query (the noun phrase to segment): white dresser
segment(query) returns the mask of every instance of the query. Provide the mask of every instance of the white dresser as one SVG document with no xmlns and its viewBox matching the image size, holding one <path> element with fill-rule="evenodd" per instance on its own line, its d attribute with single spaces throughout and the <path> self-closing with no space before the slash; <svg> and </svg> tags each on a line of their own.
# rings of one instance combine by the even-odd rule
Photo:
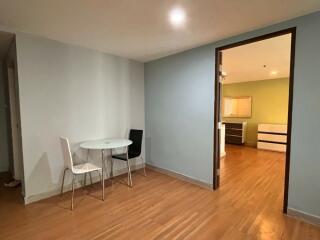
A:
<svg viewBox="0 0 320 240">
<path fill-rule="evenodd" d="M 220 138 L 220 157 L 224 157 L 226 155 L 225 148 L 225 124 L 223 124 L 221 125 Z"/>
<path fill-rule="evenodd" d="M 287 125 L 285 124 L 258 124 L 258 139 L 257 148 L 260 149 L 269 150 L 273 151 L 286 152 L 287 136 Z"/>
</svg>

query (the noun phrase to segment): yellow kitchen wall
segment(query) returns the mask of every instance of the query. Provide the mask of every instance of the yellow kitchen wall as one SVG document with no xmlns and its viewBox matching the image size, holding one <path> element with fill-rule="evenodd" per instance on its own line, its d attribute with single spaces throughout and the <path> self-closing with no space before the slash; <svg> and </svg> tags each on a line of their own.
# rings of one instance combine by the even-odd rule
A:
<svg viewBox="0 0 320 240">
<path fill-rule="evenodd" d="M 223 118 L 223 121 L 247 121 L 246 145 L 255 146 L 257 145 L 257 127 L 259 123 L 287 124 L 288 107 L 289 85 L 289 78 L 277 79 L 246 82 L 227 84 L 223 84 L 222 89 L 222 95 L 226 97 L 252 96 L 252 116 L 249 118 Z"/>
</svg>

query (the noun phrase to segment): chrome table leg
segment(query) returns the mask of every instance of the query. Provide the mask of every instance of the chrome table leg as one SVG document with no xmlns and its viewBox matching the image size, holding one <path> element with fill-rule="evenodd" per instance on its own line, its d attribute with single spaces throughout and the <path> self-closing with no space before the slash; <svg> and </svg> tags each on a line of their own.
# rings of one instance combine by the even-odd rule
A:
<svg viewBox="0 0 320 240">
<path fill-rule="evenodd" d="M 74 190 L 75 179 L 75 175 L 73 173 L 72 187 L 72 193 L 71 206 L 71 210 L 75 209 L 74 208 L 74 192 L 75 188 Z"/>
<path fill-rule="evenodd" d="M 104 186 L 105 182 L 104 173 L 105 169 L 104 168 L 104 150 L 102 150 L 102 200 L 104 201 L 105 198 L 104 189 L 105 191 Z"/>
</svg>

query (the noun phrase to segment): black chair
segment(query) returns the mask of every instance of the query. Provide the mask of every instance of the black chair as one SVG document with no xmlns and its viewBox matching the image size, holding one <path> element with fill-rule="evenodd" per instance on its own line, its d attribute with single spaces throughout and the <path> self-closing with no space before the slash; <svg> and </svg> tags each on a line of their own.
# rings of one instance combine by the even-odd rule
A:
<svg viewBox="0 0 320 240">
<path fill-rule="evenodd" d="M 143 157 L 142 159 L 141 153 L 143 134 L 143 130 L 131 129 L 129 135 L 129 139 L 133 142 L 128 148 L 127 152 L 122 154 L 112 155 L 112 158 L 120 160 L 125 161 L 127 162 L 128 172 L 128 184 L 131 188 L 133 186 L 132 181 L 130 163 L 130 159 L 138 158 L 139 157 L 143 163 Z M 145 164 L 143 167 L 145 177 L 146 175 Z"/>
</svg>

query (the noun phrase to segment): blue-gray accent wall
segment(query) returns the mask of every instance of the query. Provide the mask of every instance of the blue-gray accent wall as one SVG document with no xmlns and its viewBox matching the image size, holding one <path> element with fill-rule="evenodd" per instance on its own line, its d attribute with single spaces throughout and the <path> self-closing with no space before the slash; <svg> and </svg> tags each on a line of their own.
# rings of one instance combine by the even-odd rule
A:
<svg viewBox="0 0 320 240">
<path fill-rule="evenodd" d="M 269 33 L 292 27 L 297 27 L 294 87 L 293 102 L 290 179 L 289 186 L 289 208 L 303 212 L 311 215 L 320 216 L 320 130 L 319 126 L 320 114 L 320 12 L 312 14 L 227 39 L 153 61 L 145 63 L 145 106 L 146 128 L 146 159 L 147 163 L 182 174 L 212 185 L 213 165 L 213 130 L 214 108 L 214 82 L 215 48 L 221 46 Z"/>
<path fill-rule="evenodd" d="M 147 80 L 145 83 L 145 106 L 147 114 L 146 119 L 146 148 L 148 149 L 146 159 L 150 164 L 182 174 L 207 183 L 212 183 L 213 129 L 213 119 L 214 61 L 213 57 L 215 49 L 211 46 L 204 46 L 195 50 L 182 53 L 150 63 L 146 64 L 145 77 Z"/>
</svg>

